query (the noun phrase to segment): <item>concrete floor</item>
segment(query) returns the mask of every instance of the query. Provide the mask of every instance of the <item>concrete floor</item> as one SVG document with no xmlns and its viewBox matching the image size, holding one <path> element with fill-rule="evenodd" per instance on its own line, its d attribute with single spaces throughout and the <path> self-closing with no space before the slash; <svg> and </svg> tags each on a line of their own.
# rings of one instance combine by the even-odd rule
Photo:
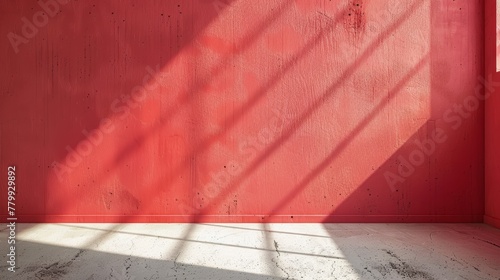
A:
<svg viewBox="0 0 500 280">
<path fill-rule="evenodd" d="M 2 262 L 0 266 L 0 279 L 254 279 L 467 279 L 500 279 L 500 230 L 481 224 L 156 224 L 17 224 L 17 273 L 6 271 L 7 229 L 0 232 Z"/>
</svg>

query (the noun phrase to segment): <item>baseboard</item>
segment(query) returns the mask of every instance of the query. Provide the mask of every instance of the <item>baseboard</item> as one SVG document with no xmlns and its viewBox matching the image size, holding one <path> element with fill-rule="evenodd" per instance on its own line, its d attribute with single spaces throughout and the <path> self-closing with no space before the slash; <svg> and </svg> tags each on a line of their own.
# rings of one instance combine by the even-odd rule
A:
<svg viewBox="0 0 500 280">
<path fill-rule="evenodd" d="M 190 215 L 21 215 L 17 216 L 16 222 L 21 223 L 483 223 L 483 215 L 376 215 L 326 215 L 276 215 L 272 216 L 264 215 L 200 215 L 196 216 Z M 500 224 L 500 220 L 493 218 L 488 218 L 490 222 L 486 222 L 499 228 Z M 0 219 L 7 222 L 7 216 L 2 215 Z"/>
</svg>

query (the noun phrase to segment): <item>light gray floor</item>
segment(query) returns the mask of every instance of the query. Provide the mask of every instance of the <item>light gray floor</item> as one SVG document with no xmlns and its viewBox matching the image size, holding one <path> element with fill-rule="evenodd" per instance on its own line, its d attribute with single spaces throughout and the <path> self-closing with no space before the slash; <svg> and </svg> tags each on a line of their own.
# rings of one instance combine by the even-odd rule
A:
<svg viewBox="0 0 500 280">
<path fill-rule="evenodd" d="M 17 270 L 14 274 L 6 270 L 7 230 L 3 229 L 0 234 L 2 261 L 0 265 L 0 279 L 219 279 L 431 279 L 500 279 L 500 230 L 481 224 L 156 224 L 17 224 Z"/>
</svg>

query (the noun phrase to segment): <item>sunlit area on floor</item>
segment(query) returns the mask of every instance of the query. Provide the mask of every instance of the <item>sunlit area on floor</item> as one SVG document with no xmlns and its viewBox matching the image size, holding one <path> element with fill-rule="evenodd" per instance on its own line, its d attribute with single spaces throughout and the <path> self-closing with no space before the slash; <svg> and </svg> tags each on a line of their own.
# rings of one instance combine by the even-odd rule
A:
<svg viewBox="0 0 500 280">
<path fill-rule="evenodd" d="M 498 279 L 500 268 L 500 239 L 499 230 L 482 224 L 256 224 L 183 224 L 23 224 L 18 231 L 18 256 L 20 263 L 18 270 L 14 275 L 1 272 L 7 279 L 361 279 Z M 2 230 L 0 237 L 7 238 L 7 230 Z"/>
</svg>

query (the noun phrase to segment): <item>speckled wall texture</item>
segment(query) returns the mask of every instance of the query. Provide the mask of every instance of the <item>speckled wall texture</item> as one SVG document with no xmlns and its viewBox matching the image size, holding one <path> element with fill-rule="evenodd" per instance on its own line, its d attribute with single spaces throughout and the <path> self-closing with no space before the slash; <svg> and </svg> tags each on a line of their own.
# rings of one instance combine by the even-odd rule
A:
<svg viewBox="0 0 500 280">
<path fill-rule="evenodd" d="M 89 1 L 43 0 L 39 1 L 2 1 L 0 12 L 0 53 L 1 183 L 7 182 L 7 166 L 16 165 L 16 210 L 19 221 L 43 222 L 482 222 L 484 212 L 484 99 L 494 88 L 484 73 L 483 1 L 453 0 L 314 0 L 278 1 L 274 0 L 142 1 Z M 0 205 L 7 204 L 7 190 L 0 192 Z M 6 207 L 1 206 L 0 214 L 7 215 Z"/>
</svg>

